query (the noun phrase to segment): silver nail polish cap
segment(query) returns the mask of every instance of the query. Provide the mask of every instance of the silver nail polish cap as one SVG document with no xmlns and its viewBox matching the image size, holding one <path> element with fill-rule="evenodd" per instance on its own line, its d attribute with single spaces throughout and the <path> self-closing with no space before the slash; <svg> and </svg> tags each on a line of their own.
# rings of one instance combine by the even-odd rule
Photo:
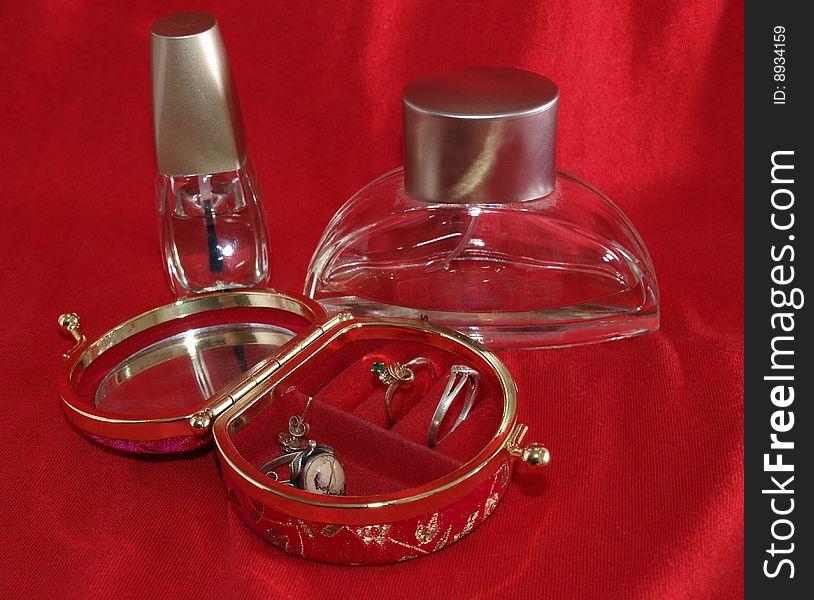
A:
<svg viewBox="0 0 814 600">
<path fill-rule="evenodd" d="M 403 104 L 406 190 L 412 197 L 432 202 L 455 203 L 504 203 L 528 200 L 545 196 L 554 189 L 557 110 L 560 91 L 552 81 L 536 73 L 510 68 L 468 68 L 445 71 L 415 80 L 403 90 Z"/>
<path fill-rule="evenodd" d="M 160 173 L 170 176 L 200 175 L 233 171 L 242 167 L 246 157 L 245 143 L 239 104 L 226 52 L 216 19 L 212 15 L 196 12 L 184 12 L 169 15 L 158 20 L 151 26 L 151 54 L 154 124 L 157 162 Z"/>
</svg>

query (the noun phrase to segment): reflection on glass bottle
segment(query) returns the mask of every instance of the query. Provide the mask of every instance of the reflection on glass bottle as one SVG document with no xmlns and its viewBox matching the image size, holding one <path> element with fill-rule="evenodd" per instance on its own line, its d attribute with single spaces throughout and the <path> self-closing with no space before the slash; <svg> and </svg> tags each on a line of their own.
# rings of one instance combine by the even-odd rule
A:
<svg viewBox="0 0 814 600">
<path fill-rule="evenodd" d="M 452 327 L 492 347 L 541 347 L 564 346 L 627 337 L 659 328 L 658 290 L 649 254 L 629 220 L 607 197 L 575 177 L 555 171 L 554 152 L 558 90 L 552 82 L 536 74 L 510 69 L 467 69 L 442 73 L 411 84 L 404 92 L 406 166 L 380 177 L 354 195 L 330 221 L 308 269 L 305 292 L 332 311 L 350 310 L 358 315 L 407 317 Z"/>
<path fill-rule="evenodd" d="M 263 209 L 250 163 L 246 168 L 233 172 L 185 177 L 161 176 L 158 181 L 160 209 L 162 216 L 162 245 L 171 287 L 177 296 L 229 288 L 250 287 L 265 284 L 268 280 L 268 257 Z"/>
</svg>

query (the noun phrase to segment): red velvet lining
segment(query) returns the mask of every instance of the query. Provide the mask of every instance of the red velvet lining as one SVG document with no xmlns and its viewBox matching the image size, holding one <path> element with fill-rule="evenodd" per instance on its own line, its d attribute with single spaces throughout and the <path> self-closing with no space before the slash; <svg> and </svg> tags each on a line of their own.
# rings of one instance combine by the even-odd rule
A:
<svg viewBox="0 0 814 600">
<path fill-rule="evenodd" d="M 235 441 L 238 450 L 257 467 L 281 453 L 277 443 L 278 432 L 287 430 L 289 417 L 302 414 L 309 394 L 314 398 L 306 418 L 311 428 L 307 438 L 333 447 L 346 468 L 346 495 L 364 495 L 389 493 L 420 485 L 448 474 L 470 459 L 494 437 L 502 415 L 503 401 L 487 377 L 482 377 L 476 403 L 468 418 L 453 432 L 431 450 L 426 443 L 429 424 L 448 378 L 451 365 L 468 363 L 446 351 L 415 343 L 367 340 L 349 344 L 320 364 L 312 366 L 305 375 L 296 373 L 277 386 L 273 403 L 236 434 Z M 417 367 L 415 382 L 401 386 L 393 397 L 392 406 L 395 425 L 388 430 L 384 399 L 386 388 L 370 370 L 374 362 L 406 362 L 418 356 L 430 358 L 439 376 L 434 380 L 430 368 Z M 441 436 L 461 408 L 463 391 L 456 399 L 441 430 Z"/>
</svg>

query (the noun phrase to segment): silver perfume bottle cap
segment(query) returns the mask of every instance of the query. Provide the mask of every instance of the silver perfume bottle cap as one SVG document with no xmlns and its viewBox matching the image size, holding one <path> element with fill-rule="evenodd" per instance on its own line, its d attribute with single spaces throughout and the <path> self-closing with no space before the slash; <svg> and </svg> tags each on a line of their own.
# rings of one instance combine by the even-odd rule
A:
<svg viewBox="0 0 814 600">
<path fill-rule="evenodd" d="M 205 13 L 184 12 L 166 16 L 156 21 L 151 28 L 151 50 L 154 126 L 158 169 L 161 174 L 171 176 L 212 174 L 237 170 L 243 165 L 246 155 L 243 129 L 238 99 L 217 21 L 213 16 Z"/>
<path fill-rule="evenodd" d="M 557 86 L 547 78 L 531 72 L 508 68 L 466 68 L 433 74 L 411 82 L 403 92 L 404 141 L 405 147 L 405 183 L 407 191 L 413 197 L 432 202 L 455 203 L 504 203 L 528 200 L 547 195 L 555 186 L 555 157 L 557 112 L 559 93 Z"/>
</svg>

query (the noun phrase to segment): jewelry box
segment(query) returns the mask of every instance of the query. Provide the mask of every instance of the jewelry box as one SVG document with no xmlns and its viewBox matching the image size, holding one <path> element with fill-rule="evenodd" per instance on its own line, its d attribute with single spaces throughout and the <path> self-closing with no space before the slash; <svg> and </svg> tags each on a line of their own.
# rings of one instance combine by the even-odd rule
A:
<svg viewBox="0 0 814 600">
<path fill-rule="evenodd" d="M 460 540 L 487 519 L 506 490 L 516 461 L 539 467 L 548 463 L 549 451 L 537 444 L 523 445 L 527 427 L 517 421 L 516 386 L 508 370 L 490 350 L 462 334 L 424 322 L 392 318 L 356 317 L 344 312 L 331 317 L 313 300 L 272 290 L 253 290 L 214 293 L 182 299 L 127 320 L 91 342 L 82 334 L 76 314 L 61 315 L 60 323 L 77 341 L 65 355 L 58 382 L 63 408 L 70 422 L 91 440 L 121 451 L 166 454 L 188 451 L 212 443 L 219 460 L 228 498 L 247 526 L 273 545 L 289 553 L 318 561 L 341 564 L 389 563 L 427 555 Z M 287 464 L 289 483 L 268 466 Z M 294 479 L 304 474 L 311 478 L 298 487 Z M 437 423 L 446 422 L 439 437 Z"/>
</svg>

